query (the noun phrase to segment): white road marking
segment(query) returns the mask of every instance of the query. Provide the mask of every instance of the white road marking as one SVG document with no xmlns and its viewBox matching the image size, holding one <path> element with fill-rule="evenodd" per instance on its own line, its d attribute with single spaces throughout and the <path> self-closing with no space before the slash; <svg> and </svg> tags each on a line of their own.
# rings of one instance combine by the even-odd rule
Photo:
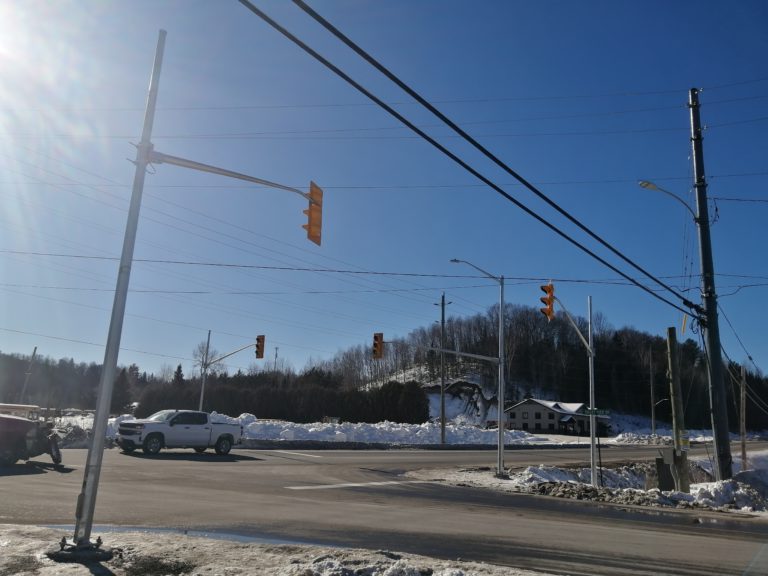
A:
<svg viewBox="0 0 768 576">
<path fill-rule="evenodd" d="M 387 481 L 358 483 L 346 483 L 323 485 L 291 486 L 286 486 L 285 489 L 296 490 L 309 490 L 332 489 L 358 487 L 378 486 L 425 483 L 432 483 L 431 481 L 419 480 L 414 480 L 412 481 Z"/>
<path fill-rule="evenodd" d="M 277 450 L 275 450 L 270 452 L 273 452 L 285 454 L 301 456 L 313 458 L 322 458 L 322 456 L 318 455 L 309 454 L 296 452 Z"/>
</svg>

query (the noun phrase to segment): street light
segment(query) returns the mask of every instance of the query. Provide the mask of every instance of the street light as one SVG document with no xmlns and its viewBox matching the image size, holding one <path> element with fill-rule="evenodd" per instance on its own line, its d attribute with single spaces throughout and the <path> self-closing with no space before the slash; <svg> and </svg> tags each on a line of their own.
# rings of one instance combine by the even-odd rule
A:
<svg viewBox="0 0 768 576">
<path fill-rule="evenodd" d="M 471 267 L 480 272 L 487 277 L 498 282 L 500 287 L 498 340 L 499 344 L 498 359 L 498 394 L 497 392 L 498 432 L 497 463 L 497 477 L 505 477 L 504 457 L 505 416 L 504 411 L 505 374 L 504 337 L 504 276 L 495 276 L 466 260 L 452 259 L 451 263 L 462 263 Z"/>
<path fill-rule="evenodd" d="M 696 212 L 677 195 L 666 190 L 649 181 L 642 180 L 638 182 L 642 188 L 663 192 L 683 204 L 693 217 L 698 229 L 701 276 L 701 295 L 703 307 L 697 309 L 698 318 L 702 327 L 708 361 L 708 373 L 711 415 L 716 463 L 715 477 L 718 481 L 732 478 L 732 468 L 726 399 L 726 393 L 723 374 L 715 284 L 707 199 L 702 157 L 700 121 L 698 115 L 698 92 L 693 88 L 690 97 L 690 103 L 692 122 L 692 136 L 696 197 Z"/>
<path fill-rule="evenodd" d="M 639 180 L 638 185 L 645 189 L 661 192 L 669 196 L 674 199 L 685 207 L 693 217 L 694 222 L 698 223 L 698 216 L 687 202 L 686 202 L 676 194 L 659 186 L 651 181 L 643 180 Z"/>
</svg>

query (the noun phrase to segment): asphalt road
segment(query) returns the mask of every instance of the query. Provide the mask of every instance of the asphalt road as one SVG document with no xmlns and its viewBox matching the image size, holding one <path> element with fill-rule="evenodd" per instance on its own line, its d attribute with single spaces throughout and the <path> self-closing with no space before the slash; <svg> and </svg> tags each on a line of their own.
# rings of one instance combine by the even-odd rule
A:
<svg viewBox="0 0 768 576">
<path fill-rule="evenodd" d="M 756 576 L 768 574 L 768 522 L 758 518 L 735 517 L 731 514 L 646 510 L 540 497 L 498 493 L 486 490 L 414 482 L 400 476 L 403 471 L 421 468 L 489 466 L 495 465 L 495 451 L 415 450 L 336 451 L 332 450 L 237 450 L 225 457 L 183 450 L 165 451 L 155 457 L 122 454 L 115 449 L 105 452 L 96 508 L 94 538 L 101 526 L 157 527 L 213 531 L 298 542 L 396 550 L 444 558 L 459 558 L 566 574 L 655 575 L 659 574 Z M 82 485 L 86 450 L 64 450 L 64 466 L 56 469 L 45 456 L 28 463 L 0 469 L 0 523 L 74 525 L 76 500 Z M 509 468 L 541 463 L 559 464 L 589 461 L 587 447 L 574 449 L 508 450 L 505 456 Z M 603 461 L 631 461 L 656 456 L 656 450 L 645 446 L 604 449 Z"/>
</svg>

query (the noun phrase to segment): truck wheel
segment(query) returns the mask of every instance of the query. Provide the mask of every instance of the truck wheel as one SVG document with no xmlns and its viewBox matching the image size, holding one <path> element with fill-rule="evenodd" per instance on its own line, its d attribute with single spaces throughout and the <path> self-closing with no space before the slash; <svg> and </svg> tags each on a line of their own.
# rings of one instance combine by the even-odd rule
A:
<svg viewBox="0 0 768 576">
<path fill-rule="evenodd" d="M 216 454 L 221 455 L 225 455 L 229 453 L 231 449 L 232 445 L 232 441 L 229 437 L 223 436 L 218 439 L 215 446 L 215 450 Z"/>
<path fill-rule="evenodd" d="M 163 443 L 162 435 L 157 434 L 152 434 L 146 438 L 143 443 L 143 453 L 150 455 L 154 455 L 158 453 L 162 447 Z"/>
<path fill-rule="evenodd" d="M 48 438 L 50 454 L 53 462 L 56 466 L 62 463 L 62 456 L 61 451 L 59 446 L 58 437 L 54 434 Z"/>
<path fill-rule="evenodd" d="M 205 447 L 195 447 L 194 450 L 197 453 L 203 453 L 205 452 L 207 448 Z"/>
</svg>

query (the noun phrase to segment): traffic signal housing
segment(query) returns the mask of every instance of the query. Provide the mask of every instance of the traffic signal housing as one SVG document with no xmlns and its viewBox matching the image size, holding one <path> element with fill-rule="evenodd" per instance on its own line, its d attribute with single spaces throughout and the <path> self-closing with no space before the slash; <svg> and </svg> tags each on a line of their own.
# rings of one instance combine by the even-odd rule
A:
<svg viewBox="0 0 768 576">
<path fill-rule="evenodd" d="M 321 245 L 322 219 L 322 212 L 323 190 L 313 182 L 310 182 L 309 201 L 308 209 L 303 211 L 307 216 L 307 223 L 301 226 L 307 230 L 307 238 L 319 246 Z"/>
<path fill-rule="evenodd" d="M 373 359 L 379 359 L 383 358 L 384 350 L 384 346 L 383 333 L 378 332 L 373 335 Z"/>
<path fill-rule="evenodd" d="M 554 291 L 554 286 L 551 282 L 546 285 L 539 286 L 546 295 L 539 300 L 546 305 L 544 308 L 540 308 L 540 310 L 547 318 L 549 322 L 555 317 L 554 304 L 555 300 Z"/>
<path fill-rule="evenodd" d="M 258 360 L 264 357 L 265 339 L 265 335 L 258 335 L 256 338 L 255 351 L 255 355 Z"/>
</svg>

